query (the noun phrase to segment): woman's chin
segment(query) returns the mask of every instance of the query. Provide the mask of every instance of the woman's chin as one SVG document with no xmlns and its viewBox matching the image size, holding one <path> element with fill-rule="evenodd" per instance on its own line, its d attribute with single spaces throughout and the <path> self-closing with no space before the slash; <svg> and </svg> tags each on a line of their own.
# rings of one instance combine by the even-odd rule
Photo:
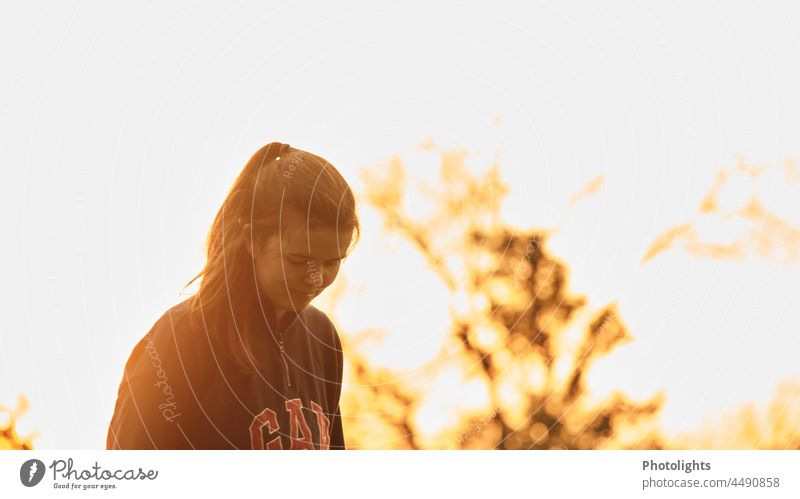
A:
<svg viewBox="0 0 800 499">
<path fill-rule="evenodd" d="M 295 312 L 300 312 L 307 308 L 313 298 L 306 295 L 301 294 L 299 295 L 294 295 L 290 297 L 287 297 L 286 304 L 286 309 L 297 311 Z"/>
</svg>

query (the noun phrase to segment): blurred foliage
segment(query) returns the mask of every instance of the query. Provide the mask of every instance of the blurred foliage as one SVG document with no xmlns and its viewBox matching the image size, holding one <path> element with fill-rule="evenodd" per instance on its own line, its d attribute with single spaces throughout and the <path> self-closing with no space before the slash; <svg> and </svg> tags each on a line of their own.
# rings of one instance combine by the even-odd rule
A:
<svg viewBox="0 0 800 499">
<path fill-rule="evenodd" d="M 800 181 L 800 170 L 791 158 L 779 164 L 753 165 L 740 156 L 733 167 L 719 169 L 712 184 L 698 205 L 698 214 L 694 218 L 669 228 L 654 239 L 641 260 L 647 262 L 661 253 L 679 248 L 696 257 L 720 260 L 741 260 L 754 257 L 762 258 L 779 265 L 790 266 L 800 261 L 800 215 L 796 203 Z M 786 379 L 778 388 L 767 409 L 759 408 L 752 404 L 743 405 L 735 412 L 721 417 L 711 418 L 698 430 L 678 436 L 670 442 L 673 448 L 719 449 L 800 449 L 800 382 Z"/>
<path fill-rule="evenodd" d="M 800 382 L 793 380 L 786 380 L 779 385 L 769 405 L 763 410 L 751 404 L 743 406 L 733 413 L 717 418 L 711 418 L 698 430 L 680 436 L 673 440 L 673 447 L 683 449 L 747 449 L 770 450 L 800 450 Z"/>
<path fill-rule="evenodd" d="M 645 401 L 633 401 L 621 393 L 612 393 L 606 400 L 590 403 L 586 376 L 592 364 L 631 338 L 614 304 L 588 312 L 586 298 L 569 293 L 568 267 L 547 251 L 547 230 L 518 230 L 499 221 L 499 208 L 508 188 L 501 182 L 497 163 L 475 174 L 465 165 L 466 153 L 443 151 L 437 183 L 416 182 L 431 209 L 424 216 L 412 217 L 406 207 L 408 176 L 401 160 L 395 158 L 383 168 L 364 172 L 367 202 L 381 214 L 386 231 L 395 231 L 414 246 L 451 293 L 451 328 L 445 347 L 437 358 L 416 372 L 417 382 L 385 369 L 374 368 L 356 354 L 349 359 L 355 387 L 347 402 L 360 419 L 348 422 L 349 444 L 367 448 L 595 449 L 600 448 L 638 448 L 657 449 L 665 447 L 652 424 L 664 401 L 661 393 Z M 456 369 L 458 384 L 473 386 L 485 404 L 467 411 L 455 407 L 439 409 L 449 423 L 432 438 L 424 432 L 426 413 L 425 380 Z M 577 341 L 569 342 L 567 332 L 572 327 L 580 332 Z"/>
<path fill-rule="evenodd" d="M 33 449 L 32 442 L 36 435 L 34 434 L 22 439 L 17 433 L 16 428 L 16 422 L 23 413 L 27 412 L 29 405 L 27 400 L 24 396 L 20 395 L 17 403 L 17 407 L 13 409 L 0 405 L 0 450 L 28 450 Z"/>
<path fill-rule="evenodd" d="M 792 160 L 773 165 L 753 165 L 740 157 L 733 168 L 722 169 L 718 172 L 712 185 L 699 203 L 697 215 L 692 219 L 676 225 L 656 236 L 642 258 L 642 262 L 646 262 L 663 252 L 678 247 L 697 257 L 721 260 L 740 260 L 754 255 L 784 265 L 789 265 L 800 261 L 800 212 L 796 209 L 797 188 L 800 183 L 800 171 Z"/>
</svg>

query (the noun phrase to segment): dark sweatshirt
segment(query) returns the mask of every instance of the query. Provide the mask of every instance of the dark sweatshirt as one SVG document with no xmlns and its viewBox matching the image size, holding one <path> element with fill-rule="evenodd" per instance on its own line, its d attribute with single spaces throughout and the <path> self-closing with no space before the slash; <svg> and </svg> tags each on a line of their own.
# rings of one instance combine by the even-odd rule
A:
<svg viewBox="0 0 800 499">
<path fill-rule="evenodd" d="M 223 353 L 218 336 L 210 334 L 201 319 L 190 313 L 190 298 L 173 307 L 162 316 L 134 348 L 125 367 L 107 437 L 107 449 L 345 449 L 339 404 L 343 368 L 341 343 L 334 326 L 324 313 L 310 305 L 281 331 L 274 327 L 272 335 L 265 322 L 264 332 L 255 335 L 252 358 L 255 368 L 247 372 L 235 368 Z M 285 354 L 281 355 L 279 343 L 282 338 Z"/>
</svg>

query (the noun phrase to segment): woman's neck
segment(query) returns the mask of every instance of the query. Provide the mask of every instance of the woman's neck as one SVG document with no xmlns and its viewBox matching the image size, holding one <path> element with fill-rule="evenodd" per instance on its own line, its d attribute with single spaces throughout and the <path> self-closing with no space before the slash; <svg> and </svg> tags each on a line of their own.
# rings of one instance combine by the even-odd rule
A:
<svg viewBox="0 0 800 499">
<path fill-rule="evenodd" d="M 262 302 L 264 306 L 264 310 L 268 324 L 271 328 L 281 332 L 288 328 L 295 320 L 297 313 L 292 310 L 288 310 L 278 306 L 272 301 L 265 297 L 262 297 Z"/>
<path fill-rule="evenodd" d="M 275 313 L 275 324 L 279 331 L 285 330 L 293 321 L 295 317 L 295 313 L 296 312 L 282 309 L 278 309 Z"/>
</svg>

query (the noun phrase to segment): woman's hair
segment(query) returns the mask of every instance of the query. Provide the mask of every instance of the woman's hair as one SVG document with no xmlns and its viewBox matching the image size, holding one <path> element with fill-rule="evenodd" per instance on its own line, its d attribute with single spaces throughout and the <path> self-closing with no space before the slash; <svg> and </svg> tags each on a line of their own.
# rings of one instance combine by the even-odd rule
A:
<svg viewBox="0 0 800 499">
<path fill-rule="evenodd" d="M 291 212 L 304 218 L 311 225 L 319 224 L 339 231 L 353 229 L 353 239 L 349 242 L 348 251 L 359 237 L 359 222 L 356 215 L 354 195 L 346 181 L 332 165 L 319 156 L 274 141 L 259 149 L 249 160 L 229 191 L 209 230 L 206 246 L 206 262 L 203 268 L 186 286 L 200 279 L 199 289 L 192 299 L 192 315 L 202 320 L 210 339 L 214 340 L 237 366 L 246 371 L 253 368 L 251 338 L 253 330 L 266 330 L 265 316 L 261 306 L 252 257 L 247 246 L 264 242 L 268 237 L 278 233 L 280 218 Z M 250 230 L 244 230 L 245 224 L 251 224 Z"/>
</svg>

